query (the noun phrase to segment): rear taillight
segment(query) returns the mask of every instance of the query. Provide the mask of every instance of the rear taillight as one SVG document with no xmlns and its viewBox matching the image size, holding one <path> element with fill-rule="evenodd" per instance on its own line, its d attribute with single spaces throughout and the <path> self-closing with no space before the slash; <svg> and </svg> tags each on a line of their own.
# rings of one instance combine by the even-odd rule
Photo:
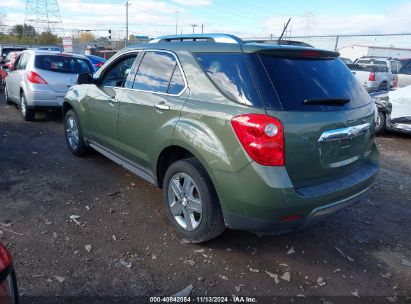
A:
<svg viewBox="0 0 411 304">
<path fill-rule="evenodd" d="M 281 122 L 275 118 L 267 115 L 259 114 L 247 114 L 234 117 L 231 121 L 234 130 L 240 142 L 250 157 L 259 164 L 270 166 L 284 166 L 284 130 Z"/>
<path fill-rule="evenodd" d="M 39 75 L 35 72 L 31 71 L 29 71 L 27 75 L 28 81 L 35 84 L 47 84 L 47 82 Z"/>
<path fill-rule="evenodd" d="M 0 273 L 4 270 L 11 264 L 12 260 L 12 258 L 10 254 L 4 246 L 0 243 Z"/>
<path fill-rule="evenodd" d="M 376 80 L 375 76 L 375 72 L 370 72 L 369 79 L 369 81 L 375 81 Z"/>
<path fill-rule="evenodd" d="M 398 86 L 398 77 L 396 74 L 393 79 L 392 87 L 394 88 Z"/>
<path fill-rule="evenodd" d="M 100 62 L 98 63 L 97 63 L 94 65 L 98 68 L 102 67 L 104 63 Z"/>
</svg>

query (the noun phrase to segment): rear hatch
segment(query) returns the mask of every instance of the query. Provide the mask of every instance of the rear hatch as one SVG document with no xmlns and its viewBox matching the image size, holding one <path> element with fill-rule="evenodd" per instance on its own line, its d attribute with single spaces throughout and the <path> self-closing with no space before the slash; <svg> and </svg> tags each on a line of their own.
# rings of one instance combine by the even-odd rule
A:
<svg viewBox="0 0 411 304">
<path fill-rule="evenodd" d="M 34 64 L 36 71 L 47 83 L 55 92 L 65 94 L 72 85 L 76 84 L 78 73 L 93 73 L 93 69 L 90 62 L 85 59 L 75 57 L 70 55 L 60 54 L 54 55 L 36 55 Z"/>
<path fill-rule="evenodd" d="M 374 141 L 374 106 L 369 95 L 363 88 L 343 62 L 337 57 L 338 53 L 297 48 L 289 50 L 273 49 L 266 49 L 246 55 L 249 59 L 254 71 L 256 81 L 268 114 L 282 121 L 285 134 L 285 166 L 295 187 L 304 187 L 330 181 L 352 173 L 367 162 L 370 150 Z M 263 81 L 264 77 L 269 79 L 270 85 Z"/>
</svg>

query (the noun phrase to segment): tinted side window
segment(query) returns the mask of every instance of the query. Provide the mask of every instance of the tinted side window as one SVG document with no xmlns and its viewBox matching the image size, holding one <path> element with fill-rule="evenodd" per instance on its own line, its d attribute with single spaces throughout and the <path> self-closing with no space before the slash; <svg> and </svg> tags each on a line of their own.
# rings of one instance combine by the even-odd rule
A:
<svg viewBox="0 0 411 304">
<path fill-rule="evenodd" d="M 134 54 L 121 58 L 111 66 L 107 72 L 105 72 L 101 81 L 102 86 L 120 87 L 124 85 L 126 81 L 127 75 L 128 75 L 137 56 L 137 54 Z"/>
<path fill-rule="evenodd" d="M 29 57 L 29 54 L 25 53 L 23 54 L 22 54 L 19 60 L 18 64 L 16 68 L 17 70 L 21 70 L 26 68 Z"/>
<path fill-rule="evenodd" d="M 402 67 L 401 66 L 400 73 L 403 74 L 411 75 L 411 61 L 410 62 L 406 62 Z"/>
<path fill-rule="evenodd" d="M 161 52 L 150 51 L 145 53 L 141 63 L 139 67 L 134 80 L 133 89 L 161 93 L 167 93 L 169 89 L 169 85 L 175 69 L 177 65 L 176 60 L 173 55 L 169 53 Z M 176 78 L 177 81 L 177 75 Z"/>
<path fill-rule="evenodd" d="M 195 56 L 200 65 L 219 90 L 229 98 L 240 103 L 251 106 L 261 107 L 261 103 L 252 78 L 249 71 L 244 57 L 242 53 L 197 53 Z"/>
<path fill-rule="evenodd" d="M 179 66 L 177 65 L 176 64 L 174 72 L 172 77 L 168 88 L 167 93 L 172 94 L 179 94 L 184 89 L 185 85 L 183 77 Z"/>
</svg>

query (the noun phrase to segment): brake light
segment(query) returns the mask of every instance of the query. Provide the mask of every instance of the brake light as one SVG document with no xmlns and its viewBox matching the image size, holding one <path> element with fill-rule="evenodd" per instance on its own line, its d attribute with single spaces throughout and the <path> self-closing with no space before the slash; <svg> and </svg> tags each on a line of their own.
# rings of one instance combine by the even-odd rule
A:
<svg viewBox="0 0 411 304">
<path fill-rule="evenodd" d="M 375 72 L 370 72 L 369 79 L 369 81 L 376 81 L 375 74 Z"/>
<path fill-rule="evenodd" d="M 12 258 L 10 254 L 4 246 L 0 243 L 0 273 L 4 270 L 11 264 L 12 260 Z"/>
<path fill-rule="evenodd" d="M 234 117 L 231 121 L 234 130 L 240 142 L 250 157 L 259 164 L 270 166 L 284 166 L 284 133 L 282 123 L 275 118 L 267 115 L 259 114 L 246 114 Z"/>
<path fill-rule="evenodd" d="M 31 71 L 29 71 L 27 75 L 29 82 L 36 84 L 47 84 L 47 82 L 39 75 L 35 72 Z"/>
<path fill-rule="evenodd" d="M 98 68 L 102 67 L 104 63 L 102 62 L 98 62 L 100 63 L 96 63 L 95 66 Z"/>
<path fill-rule="evenodd" d="M 321 52 L 320 51 L 310 50 L 304 50 L 306 51 L 302 51 L 300 54 L 301 57 L 319 57 L 321 56 Z"/>
<path fill-rule="evenodd" d="M 398 77 L 396 74 L 393 79 L 393 82 L 392 87 L 394 88 L 398 86 Z"/>
</svg>

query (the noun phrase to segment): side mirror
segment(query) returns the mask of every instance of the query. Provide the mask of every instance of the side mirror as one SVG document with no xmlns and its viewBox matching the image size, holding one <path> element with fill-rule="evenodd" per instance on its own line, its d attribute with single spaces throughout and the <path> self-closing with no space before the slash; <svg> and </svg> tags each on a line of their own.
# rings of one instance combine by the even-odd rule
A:
<svg viewBox="0 0 411 304">
<path fill-rule="evenodd" d="M 79 73 L 77 77 L 77 84 L 89 84 L 93 83 L 93 78 L 92 74 L 88 73 Z"/>
</svg>

